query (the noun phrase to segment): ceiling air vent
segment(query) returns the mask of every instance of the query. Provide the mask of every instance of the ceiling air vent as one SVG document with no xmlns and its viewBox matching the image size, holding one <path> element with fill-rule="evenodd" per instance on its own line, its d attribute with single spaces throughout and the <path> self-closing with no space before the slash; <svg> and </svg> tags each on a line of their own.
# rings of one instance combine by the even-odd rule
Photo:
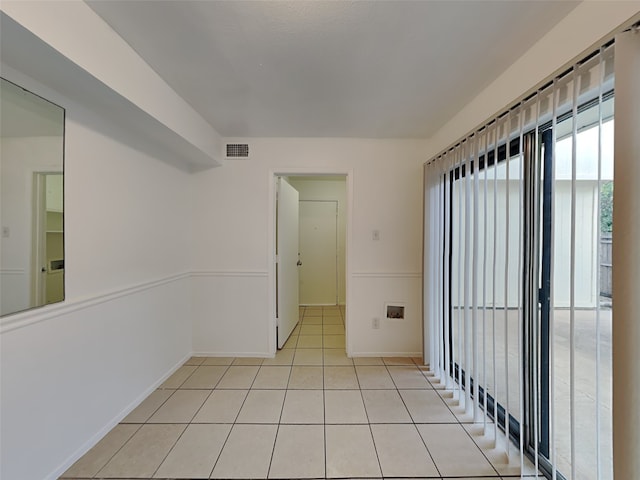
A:
<svg viewBox="0 0 640 480">
<path fill-rule="evenodd" d="M 249 144 L 226 144 L 226 157 L 232 159 L 236 159 L 240 158 L 244 159 L 249 158 Z"/>
</svg>

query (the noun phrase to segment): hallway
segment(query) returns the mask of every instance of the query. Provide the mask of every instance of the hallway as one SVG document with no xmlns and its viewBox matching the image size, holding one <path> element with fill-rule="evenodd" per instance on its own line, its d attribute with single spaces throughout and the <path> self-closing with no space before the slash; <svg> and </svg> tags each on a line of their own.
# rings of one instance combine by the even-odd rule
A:
<svg viewBox="0 0 640 480">
<path fill-rule="evenodd" d="M 191 358 L 60 478 L 67 479 L 109 478 L 125 479 L 134 478 L 400 478 L 520 478 L 520 462 L 515 451 L 509 457 L 499 448 L 493 448 L 492 426 L 488 424 L 486 436 L 482 436 L 483 423 L 476 424 L 457 407 L 451 393 L 441 389 L 418 359 L 400 358 L 348 358 L 345 353 L 344 311 L 338 307 L 300 307 L 300 322 L 285 346 L 273 359 L 200 357 Z"/>
</svg>

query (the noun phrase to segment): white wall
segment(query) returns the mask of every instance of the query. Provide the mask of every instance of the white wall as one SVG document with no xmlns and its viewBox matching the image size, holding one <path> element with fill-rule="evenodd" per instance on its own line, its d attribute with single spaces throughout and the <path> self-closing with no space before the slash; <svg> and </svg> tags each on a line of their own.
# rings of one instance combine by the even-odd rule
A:
<svg viewBox="0 0 640 480">
<path fill-rule="evenodd" d="M 1 283 L 0 314 L 24 310 L 31 305 L 32 244 L 33 172 L 51 172 L 60 171 L 63 147 L 62 137 L 0 137 L 0 170 L 2 198 L 0 215 L 2 226 L 9 228 L 9 237 L 1 239 L 1 247 L 0 267 Z"/>
<path fill-rule="evenodd" d="M 2 2 L 3 43 L 3 76 L 67 108 L 65 155 L 66 300 L 61 304 L 1 319 L 1 427 L 0 477 L 10 479 L 55 479 L 144 397 L 191 353 L 191 282 L 188 276 L 189 240 L 192 233 L 188 169 L 215 165 L 220 145 L 220 135 L 158 77 L 115 32 L 82 2 Z"/>
<path fill-rule="evenodd" d="M 638 89 L 640 82 L 640 36 L 637 31 L 621 34 L 616 37 L 616 52 L 620 61 L 616 62 L 615 70 L 616 80 L 616 112 L 615 149 L 616 167 L 614 179 L 617 199 L 614 205 L 613 260 L 613 283 L 615 290 L 615 307 L 613 311 L 613 333 L 612 337 L 613 353 L 613 443 L 614 477 L 620 479 L 640 477 L 640 429 L 640 411 L 636 402 L 640 395 L 640 324 L 638 320 L 638 300 L 640 296 L 640 256 L 637 251 L 640 240 L 640 190 L 637 185 L 640 174 L 640 135 L 640 93 Z"/>
<path fill-rule="evenodd" d="M 421 350 L 421 303 L 419 294 L 421 279 L 422 177 L 418 160 L 425 148 L 422 141 L 342 139 L 242 139 L 250 143 L 251 160 L 227 161 L 221 169 L 196 174 L 194 190 L 194 224 L 193 269 L 200 272 L 193 280 L 199 294 L 194 303 L 194 351 L 203 353 L 234 354 L 248 351 L 270 356 L 275 350 L 273 319 L 273 289 L 270 281 L 273 240 L 273 174 L 348 173 L 349 220 L 347 226 L 347 350 L 352 355 L 418 354 Z M 384 301 L 406 302 L 407 316 L 403 322 L 390 323 L 383 319 L 380 330 L 371 329 L 372 316 L 383 317 Z M 372 241 L 373 229 L 380 230 L 380 241 Z M 225 336 L 215 335 L 220 331 L 226 332 Z"/>
<path fill-rule="evenodd" d="M 79 299 L 97 293 L 186 272 L 188 265 L 188 246 L 191 227 L 189 216 L 183 213 L 189 209 L 189 175 L 120 143 L 119 132 L 108 125 L 99 125 L 99 118 L 89 121 L 77 117 L 73 110 L 68 111 L 65 180 L 65 219 L 67 223 L 66 248 L 68 254 L 66 264 L 68 294 Z"/>
<path fill-rule="evenodd" d="M 115 126 L 3 64 L 3 76 L 66 108 L 65 171 L 66 299 L 63 303 L 3 318 L 1 325 L 1 441 L 0 477 L 4 479 L 31 479 L 56 478 L 144 397 L 191 353 L 190 304 L 190 281 L 184 274 L 188 268 L 188 238 L 192 230 L 189 215 L 189 175 L 129 146 L 130 139 Z"/>
<path fill-rule="evenodd" d="M 346 180 L 322 180 L 305 177 L 290 177 L 289 181 L 299 193 L 299 197 L 300 201 L 309 200 L 314 200 L 333 201 L 337 202 L 338 215 L 337 216 L 337 254 L 338 258 L 337 269 L 337 289 L 338 303 L 342 305 L 346 304 L 346 284 L 345 280 L 346 270 L 346 218 L 347 214 L 346 195 Z"/>
</svg>

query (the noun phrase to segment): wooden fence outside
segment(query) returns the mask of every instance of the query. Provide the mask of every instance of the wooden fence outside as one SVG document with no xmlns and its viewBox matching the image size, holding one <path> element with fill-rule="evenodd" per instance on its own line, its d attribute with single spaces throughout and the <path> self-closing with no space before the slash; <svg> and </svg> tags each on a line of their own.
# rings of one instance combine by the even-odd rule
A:
<svg viewBox="0 0 640 480">
<path fill-rule="evenodd" d="M 611 298 L 612 296 L 612 239 L 610 233 L 603 233 L 601 238 L 600 249 L 600 296 Z"/>
</svg>

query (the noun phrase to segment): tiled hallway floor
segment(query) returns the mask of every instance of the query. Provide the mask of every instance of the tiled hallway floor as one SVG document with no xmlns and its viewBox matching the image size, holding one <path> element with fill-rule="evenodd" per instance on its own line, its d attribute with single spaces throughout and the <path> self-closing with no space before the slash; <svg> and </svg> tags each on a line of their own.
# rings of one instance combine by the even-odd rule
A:
<svg viewBox="0 0 640 480">
<path fill-rule="evenodd" d="M 345 353 L 343 312 L 337 307 L 301 307 L 301 321 L 283 349 L 272 359 L 195 357 L 189 360 L 61 477 L 65 479 L 114 478 L 118 479 L 295 478 L 519 478 L 521 471 L 517 452 L 508 457 L 503 450 L 494 448 L 491 435 L 482 436 L 482 424 L 475 424 L 456 406 L 451 393 L 441 389 L 418 359 L 400 358 L 348 358 Z"/>
</svg>

